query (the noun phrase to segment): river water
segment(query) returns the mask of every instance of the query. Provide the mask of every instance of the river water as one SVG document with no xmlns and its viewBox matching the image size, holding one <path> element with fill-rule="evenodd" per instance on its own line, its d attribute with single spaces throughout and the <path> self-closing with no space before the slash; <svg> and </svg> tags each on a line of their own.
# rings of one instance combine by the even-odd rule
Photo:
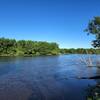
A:
<svg viewBox="0 0 100 100">
<path fill-rule="evenodd" d="M 99 74 L 100 72 L 99 68 L 95 68 L 95 67 L 92 68 L 85 65 L 79 63 L 79 61 L 78 61 L 81 56 L 82 55 L 61 55 L 59 56 L 50 56 L 30 57 L 1 57 L 0 60 L 0 100 L 87 100 L 88 93 L 87 92 L 89 87 L 94 86 L 98 83 L 100 82 L 99 80 L 77 79 L 79 78 L 76 77 L 81 77 L 85 76 L 88 77 Z"/>
</svg>

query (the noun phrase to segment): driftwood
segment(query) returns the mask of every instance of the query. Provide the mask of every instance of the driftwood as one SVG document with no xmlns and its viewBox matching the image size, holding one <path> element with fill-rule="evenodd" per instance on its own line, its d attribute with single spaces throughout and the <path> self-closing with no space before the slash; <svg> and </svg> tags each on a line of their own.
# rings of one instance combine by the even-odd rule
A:
<svg viewBox="0 0 100 100">
<path fill-rule="evenodd" d="M 100 76 L 93 76 L 91 77 L 78 77 L 78 79 L 100 79 Z"/>
</svg>

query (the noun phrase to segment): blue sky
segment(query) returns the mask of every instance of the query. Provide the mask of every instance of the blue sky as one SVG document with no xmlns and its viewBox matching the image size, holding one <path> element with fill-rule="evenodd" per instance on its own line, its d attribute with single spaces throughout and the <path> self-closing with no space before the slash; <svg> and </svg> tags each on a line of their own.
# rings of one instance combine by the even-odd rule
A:
<svg viewBox="0 0 100 100">
<path fill-rule="evenodd" d="M 17 39 L 18 40 L 22 39 L 31 40 L 44 41 L 53 42 L 57 42 L 61 48 L 87 48 L 91 47 L 91 40 L 95 39 L 94 38 L 94 36 L 87 36 L 87 34 L 82 31 L 86 28 L 89 21 L 91 19 L 95 16 L 99 16 L 100 14 L 100 0 L 0 0 L 0 37 L 13 38 Z"/>
</svg>

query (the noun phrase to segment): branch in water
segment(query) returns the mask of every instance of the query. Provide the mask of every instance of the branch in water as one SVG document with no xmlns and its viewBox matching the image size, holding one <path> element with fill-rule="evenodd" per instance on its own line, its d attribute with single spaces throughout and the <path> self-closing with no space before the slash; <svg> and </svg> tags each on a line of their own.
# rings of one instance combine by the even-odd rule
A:
<svg viewBox="0 0 100 100">
<path fill-rule="evenodd" d="M 94 76 L 92 77 L 78 77 L 78 79 L 100 79 L 100 76 Z"/>
</svg>

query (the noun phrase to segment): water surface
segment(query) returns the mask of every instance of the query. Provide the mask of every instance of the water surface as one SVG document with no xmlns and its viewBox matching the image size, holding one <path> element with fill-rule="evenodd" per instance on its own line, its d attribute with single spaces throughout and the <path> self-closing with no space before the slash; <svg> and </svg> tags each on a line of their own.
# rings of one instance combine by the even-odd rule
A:
<svg viewBox="0 0 100 100">
<path fill-rule="evenodd" d="M 77 77 L 82 76 L 91 76 L 96 75 L 100 73 L 100 70 L 96 68 L 87 68 L 85 65 L 77 64 L 76 63 L 81 55 L 63 55 L 59 56 L 51 56 L 31 57 L 1 57 L 0 60 L 0 100 L 86 100 L 87 96 L 87 90 L 89 86 L 93 86 L 97 84 L 100 81 L 98 80 L 85 80 L 77 79 Z"/>
</svg>

